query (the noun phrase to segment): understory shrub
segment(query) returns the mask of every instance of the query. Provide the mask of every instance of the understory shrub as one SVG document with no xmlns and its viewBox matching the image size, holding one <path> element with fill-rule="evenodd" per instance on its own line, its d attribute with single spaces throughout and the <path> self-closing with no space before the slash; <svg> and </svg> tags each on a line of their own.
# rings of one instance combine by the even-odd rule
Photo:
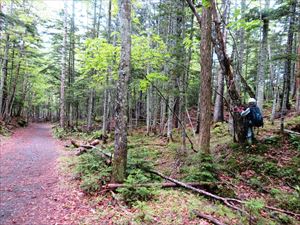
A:
<svg viewBox="0 0 300 225">
<path fill-rule="evenodd" d="M 142 184 L 150 183 L 152 180 L 147 173 L 146 173 L 140 169 L 136 169 L 131 171 L 131 172 L 126 179 L 124 183 L 125 187 L 117 189 L 117 190 L 121 195 L 124 201 L 130 205 L 132 205 L 137 202 L 140 201 L 147 201 L 152 199 L 157 193 L 159 186 L 158 187 L 152 186 L 142 186 Z"/>
<path fill-rule="evenodd" d="M 192 182 L 214 182 L 218 180 L 217 177 L 217 169 L 218 165 L 217 164 L 213 162 L 211 155 L 206 154 L 202 153 L 197 153 L 189 158 L 187 161 L 188 163 L 184 168 L 183 166 L 182 171 L 185 175 L 186 173 L 184 180 Z"/>
<path fill-rule="evenodd" d="M 300 151 L 300 137 L 296 135 L 290 135 L 289 138 L 290 141 L 293 146 L 299 151 Z"/>
<path fill-rule="evenodd" d="M 96 149 L 95 151 L 83 154 L 78 157 L 78 162 L 76 166 L 75 167 L 75 171 L 76 175 L 79 175 L 81 182 L 80 186 L 83 191 L 87 193 L 90 193 L 95 192 L 100 190 L 102 185 L 106 184 L 109 181 L 111 173 L 111 167 L 107 165 L 106 164 L 101 156 L 97 154 Z"/>
<path fill-rule="evenodd" d="M 300 213 L 300 187 L 298 186 L 296 186 L 294 191 L 290 193 L 284 192 L 281 191 L 277 189 L 273 189 L 271 192 L 271 193 L 276 200 L 279 207 L 292 211 L 296 213 Z"/>
</svg>

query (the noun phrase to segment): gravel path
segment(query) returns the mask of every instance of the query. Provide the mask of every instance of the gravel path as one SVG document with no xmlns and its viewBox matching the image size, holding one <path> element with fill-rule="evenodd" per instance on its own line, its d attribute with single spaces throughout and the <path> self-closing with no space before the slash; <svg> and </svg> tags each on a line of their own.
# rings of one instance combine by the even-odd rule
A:
<svg viewBox="0 0 300 225">
<path fill-rule="evenodd" d="M 33 124 L 26 128 L 18 129 L 11 138 L 0 144 L 0 224 L 6 225 L 11 224 L 37 224 L 41 225 L 46 224 L 78 224 L 81 217 L 89 213 L 89 208 L 84 204 L 84 200 L 81 194 L 74 189 L 69 189 L 61 185 L 61 178 L 59 175 L 57 167 L 57 160 L 62 151 L 63 147 L 51 135 L 51 128 L 49 124 Z"/>
</svg>

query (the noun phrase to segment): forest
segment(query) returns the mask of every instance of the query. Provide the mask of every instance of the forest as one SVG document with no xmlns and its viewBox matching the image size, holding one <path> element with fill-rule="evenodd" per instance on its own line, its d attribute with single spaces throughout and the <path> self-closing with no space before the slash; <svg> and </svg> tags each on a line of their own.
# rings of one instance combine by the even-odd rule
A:
<svg viewBox="0 0 300 225">
<path fill-rule="evenodd" d="M 300 224 L 300 2 L 295 0 L 66 0 L 0 0 L 0 224 Z"/>
</svg>

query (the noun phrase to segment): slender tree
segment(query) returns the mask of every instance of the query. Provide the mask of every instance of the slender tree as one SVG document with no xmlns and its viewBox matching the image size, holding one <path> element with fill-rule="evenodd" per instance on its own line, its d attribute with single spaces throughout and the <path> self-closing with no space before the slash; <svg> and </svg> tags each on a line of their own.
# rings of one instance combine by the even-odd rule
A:
<svg viewBox="0 0 300 225">
<path fill-rule="evenodd" d="M 128 83 L 131 71 L 130 67 L 131 57 L 131 0 L 119 0 L 119 12 L 120 24 L 121 46 L 121 52 L 119 69 L 117 89 L 117 98 L 115 116 L 116 121 L 115 132 L 115 146 L 113 162 L 112 169 L 112 182 L 123 182 L 125 178 L 126 173 L 127 157 L 127 119 L 128 99 L 127 101 L 128 93 Z"/>
<path fill-rule="evenodd" d="M 211 103 L 212 91 L 211 87 L 212 65 L 212 45 L 211 40 L 212 18 L 212 1 L 203 1 L 204 6 L 202 11 L 201 30 L 201 40 L 200 44 L 201 52 L 201 73 L 200 100 L 201 104 L 200 123 L 201 124 L 200 129 L 199 139 L 200 149 L 206 153 L 210 153 L 210 136 L 211 114 Z"/>
<path fill-rule="evenodd" d="M 65 79 L 67 71 L 66 59 L 67 43 L 67 2 L 68 1 L 64 0 L 64 14 L 63 37 L 62 56 L 61 78 L 60 97 L 60 127 L 62 127 L 62 129 L 65 125 Z"/>
<path fill-rule="evenodd" d="M 298 43 L 297 54 L 296 71 L 296 111 L 299 115 L 300 113 L 300 34 L 298 34 Z"/>
</svg>

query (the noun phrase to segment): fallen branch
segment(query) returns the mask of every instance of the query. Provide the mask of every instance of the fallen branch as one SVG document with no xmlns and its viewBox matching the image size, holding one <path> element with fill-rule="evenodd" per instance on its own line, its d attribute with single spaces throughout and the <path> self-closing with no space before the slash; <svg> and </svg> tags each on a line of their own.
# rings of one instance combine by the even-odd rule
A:
<svg viewBox="0 0 300 225">
<path fill-rule="evenodd" d="M 91 149 L 97 145 L 100 144 L 100 140 L 96 139 L 92 141 L 91 140 L 90 144 L 81 144 L 75 141 L 76 140 L 71 140 L 71 144 L 75 147 L 77 148 L 82 147 L 87 149 Z"/>
<path fill-rule="evenodd" d="M 163 183 L 152 183 L 136 184 L 135 187 L 157 187 L 168 188 L 177 187 L 181 187 L 180 185 L 170 182 L 167 182 Z M 124 184 L 113 183 L 109 183 L 109 184 L 102 186 L 102 189 L 107 189 L 114 190 L 119 188 L 123 188 L 127 186 Z M 215 185 L 215 183 L 211 183 L 205 182 L 203 183 L 186 183 L 189 185 L 195 187 L 202 187 L 206 185 Z"/>
<path fill-rule="evenodd" d="M 197 216 L 201 218 L 203 218 L 216 225 L 227 225 L 225 224 L 209 215 L 204 214 L 196 210 L 192 210 L 193 213 Z"/>
<path fill-rule="evenodd" d="M 79 148 L 80 147 L 80 143 L 79 145 L 75 140 L 71 140 L 71 143 L 74 147 Z"/>
<path fill-rule="evenodd" d="M 201 189 L 198 189 L 192 186 L 185 183 L 179 181 L 175 179 L 168 177 L 157 171 L 154 171 L 152 170 L 148 172 L 150 172 L 157 175 L 178 185 L 186 188 L 187 189 L 193 190 L 193 191 L 203 195 L 208 196 L 214 199 L 216 199 L 223 202 L 226 205 L 231 208 L 236 210 L 249 216 L 249 215 L 247 212 L 240 208 L 230 203 L 231 200 L 232 202 L 232 199 L 224 198 L 220 196 L 216 195 Z M 240 203 L 239 201 L 238 203 Z"/>
<path fill-rule="evenodd" d="M 168 177 L 157 171 L 152 170 L 148 171 L 159 176 L 163 178 L 179 185 L 186 188 L 194 191 L 200 194 L 202 194 L 218 200 L 223 202 L 226 205 L 231 208 L 241 212 L 241 213 L 245 213 L 243 214 L 250 216 L 249 213 L 248 213 L 242 209 L 234 205 L 233 203 L 237 203 L 241 205 L 243 205 L 247 202 L 238 199 L 232 198 L 225 198 L 211 193 L 204 190 L 198 189 L 187 184 L 179 181 L 175 179 Z M 265 209 L 267 209 L 286 214 L 294 217 L 298 219 L 300 219 L 300 214 L 299 214 L 286 210 L 269 206 L 264 206 Z"/>
<path fill-rule="evenodd" d="M 300 133 L 299 132 L 291 131 L 293 130 L 284 129 L 285 134 L 286 133 L 295 135 L 300 136 Z"/>
</svg>

